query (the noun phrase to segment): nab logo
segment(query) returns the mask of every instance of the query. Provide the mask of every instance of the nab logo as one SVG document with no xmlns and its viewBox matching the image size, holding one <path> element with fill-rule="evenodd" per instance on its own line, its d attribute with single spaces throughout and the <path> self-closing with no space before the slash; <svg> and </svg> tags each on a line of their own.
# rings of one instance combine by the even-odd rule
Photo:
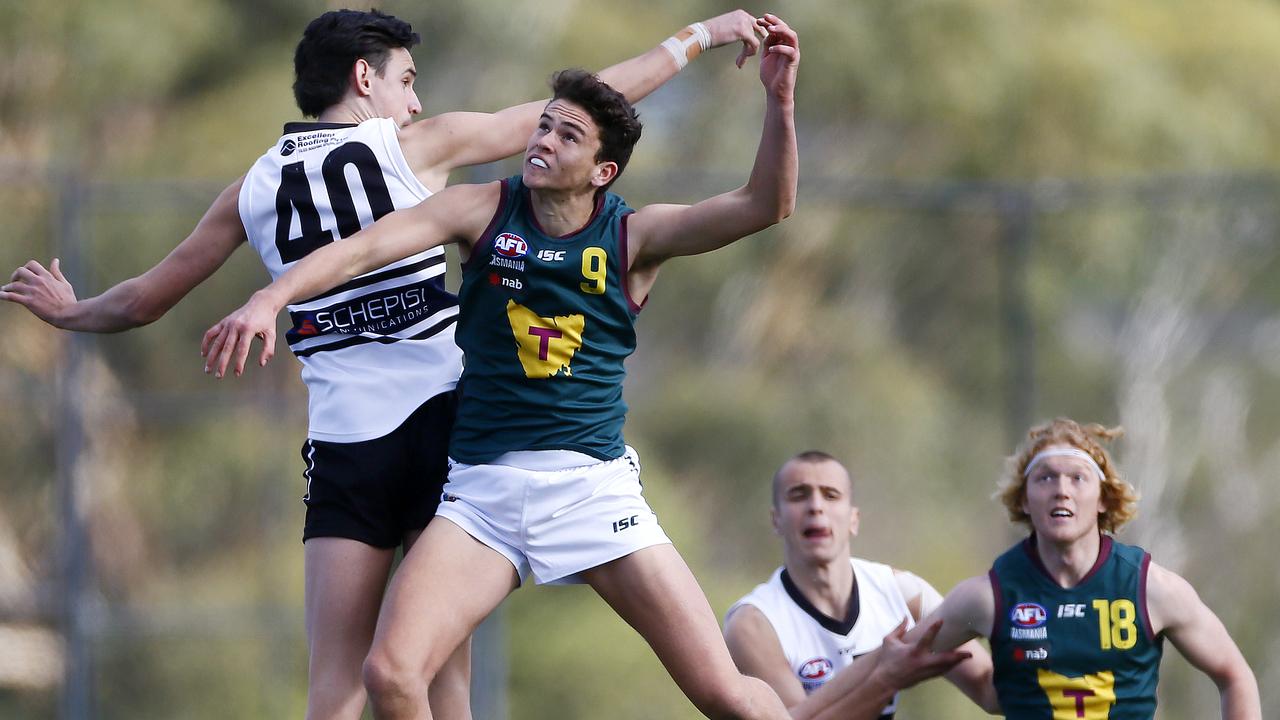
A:
<svg viewBox="0 0 1280 720">
<path fill-rule="evenodd" d="M 1047 647 L 1036 647 L 1034 648 L 1016 648 L 1013 652 L 1013 659 L 1017 662 L 1038 662 L 1047 661 L 1049 654 Z"/>
<path fill-rule="evenodd" d="M 542 249 L 537 254 L 537 259 L 547 262 L 562 262 L 565 258 L 565 251 L 561 250 Z"/>
<path fill-rule="evenodd" d="M 798 672 L 799 677 L 804 681 L 809 682 L 823 682 L 833 671 L 833 665 L 830 659 L 819 657 L 807 661 L 803 664 Z"/>
<path fill-rule="evenodd" d="M 510 233 L 502 233 L 494 239 L 494 249 L 502 256 L 510 258 L 520 258 L 525 256 L 528 251 L 528 246 L 525 240 L 514 234 Z"/>
<path fill-rule="evenodd" d="M 523 284 L 521 280 L 504 277 L 500 277 L 501 286 L 511 289 L 518 290 L 523 290 Z"/>
<path fill-rule="evenodd" d="M 1040 605 L 1033 603 L 1021 603 L 1014 607 L 1011 613 L 1011 622 L 1016 626 L 1020 628 L 1038 628 L 1045 624 L 1048 615 L 1045 609 Z"/>
<path fill-rule="evenodd" d="M 287 139 L 282 145 L 280 149 L 280 154 L 283 156 L 290 156 L 296 149 L 296 145 L 295 141 L 291 139 Z"/>
</svg>

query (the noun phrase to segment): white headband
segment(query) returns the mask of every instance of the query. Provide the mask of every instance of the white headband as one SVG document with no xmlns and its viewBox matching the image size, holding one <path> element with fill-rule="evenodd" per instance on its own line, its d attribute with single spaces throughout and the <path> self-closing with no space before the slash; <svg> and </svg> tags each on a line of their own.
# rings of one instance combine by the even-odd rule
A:
<svg viewBox="0 0 1280 720">
<path fill-rule="evenodd" d="M 1083 460 L 1093 469 L 1101 481 L 1105 481 L 1106 477 L 1100 467 L 1092 456 L 1084 451 L 1073 447 L 1068 448 L 1049 448 L 1035 455 L 1027 465 L 1023 478 L 1030 477 L 1034 467 L 1045 459 L 1055 457 L 1071 457 Z"/>
</svg>

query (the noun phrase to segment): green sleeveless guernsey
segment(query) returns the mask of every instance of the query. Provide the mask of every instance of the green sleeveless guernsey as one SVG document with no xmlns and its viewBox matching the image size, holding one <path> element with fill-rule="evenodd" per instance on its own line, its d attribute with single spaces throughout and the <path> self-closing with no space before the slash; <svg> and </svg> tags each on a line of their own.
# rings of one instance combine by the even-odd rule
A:
<svg viewBox="0 0 1280 720">
<path fill-rule="evenodd" d="M 1146 606 L 1146 582 L 1150 556 L 1139 547 L 1122 544 L 1103 534 L 1098 560 L 1092 569 L 1074 588 L 1062 588 L 1049 576 L 1037 554 L 1034 535 L 999 556 L 989 572 L 995 599 L 995 618 L 990 639 L 994 668 L 994 682 L 1003 711 L 1009 719 L 1151 720 L 1155 715 L 1157 678 L 1164 639 L 1153 636 Z"/>
<path fill-rule="evenodd" d="M 551 237 L 540 228 L 532 212 L 529 192 L 518 175 L 503 181 L 499 209 L 464 265 L 456 339 L 466 358 L 459 386 L 459 407 L 450 448 L 451 458 L 469 464 L 486 463 L 509 451 L 571 449 L 606 461 L 624 455 L 622 428 L 627 408 L 623 400 L 624 359 L 635 350 L 634 320 L 640 309 L 627 294 L 626 216 L 633 211 L 616 194 L 604 193 L 598 197 L 593 215 L 583 228 L 565 237 Z"/>
</svg>

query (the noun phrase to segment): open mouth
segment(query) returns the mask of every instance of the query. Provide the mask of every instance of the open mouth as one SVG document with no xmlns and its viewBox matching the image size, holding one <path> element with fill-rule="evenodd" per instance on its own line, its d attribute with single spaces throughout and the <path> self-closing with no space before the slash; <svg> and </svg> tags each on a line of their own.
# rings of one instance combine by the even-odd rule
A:
<svg viewBox="0 0 1280 720">
<path fill-rule="evenodd" d="M 1074 513 L 1066 509 L 1062 508 L 1058 508 L 1051 511 L 1050 516 L 1056 518 L 1069 518 L 1074 517 Z"/>
<path fill-rule="evenodd" d="M 534 156 L 529 159 L 529 164 L 542 169 L 548 169 L 548 165 L 545 161 L 538 157 Z"/>
<path fill-rule="evenodd" d="M 831 531 L 826 528 L 815 528 L 806 528 L 801 535 L 807 539 L 824 539 L 831 536 Z"/>
</svg>

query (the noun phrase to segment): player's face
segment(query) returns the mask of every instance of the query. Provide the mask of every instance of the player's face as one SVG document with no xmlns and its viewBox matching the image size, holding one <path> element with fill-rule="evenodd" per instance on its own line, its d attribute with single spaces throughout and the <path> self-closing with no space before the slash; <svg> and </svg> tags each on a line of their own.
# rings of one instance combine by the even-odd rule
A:
<svg viewBox="0 0 1280 720">
<path fill-rule="evenodd" d="M 583 108 L 562 99 L 555 99 L 545 108 L 527 146 L 523 171 L 523 181 L 530 188 L 567 191 L 594 191 L 608 182 L 617 173 L 617 165 L 612 162 L 597 162 L 595 158 L 601 146 L 598 126 Z"/>
<path fill-rule="evenodd" d="M 1025 497 L 1022 508 L 1027 513 L 1038 536 L 1058 544 L 1069 544 L 1099 531 L 1099 515 L 1104 509 L 1101 493 L 1101 480 L 1091 466 L 1082 459 L 1070 457 L 1049 457 L 1036 464 L 1027 480 Z"/>
<path fill-rule="evenodd" d="M 410 53 L 405 48 L 395 48 L 390 51 L 387 63 L 381 73 L 373 72 L 369 75 L 370 95 L 376 114 L 380 117 L 390 118 L 402 127 L 407 125 L 412 121 L 413 117 L 421 112 L 422 107 L 414 90 L 414 84 L 416 77 L 416 69 Z"/>
<path fill-rule="evenodd" d="M 851 502 L 851 484 L 848 474 L 840 464 L 831 461 L 813 462 L 791 461 L 783 468 L 776 492 L 776 504 L 772 512 L 775 531 L 784 539 L 788 559 L 814 563 L 828 563 L 848 559 L 850 538 L 857 533 L 858 511 Z"/>
</svg>

